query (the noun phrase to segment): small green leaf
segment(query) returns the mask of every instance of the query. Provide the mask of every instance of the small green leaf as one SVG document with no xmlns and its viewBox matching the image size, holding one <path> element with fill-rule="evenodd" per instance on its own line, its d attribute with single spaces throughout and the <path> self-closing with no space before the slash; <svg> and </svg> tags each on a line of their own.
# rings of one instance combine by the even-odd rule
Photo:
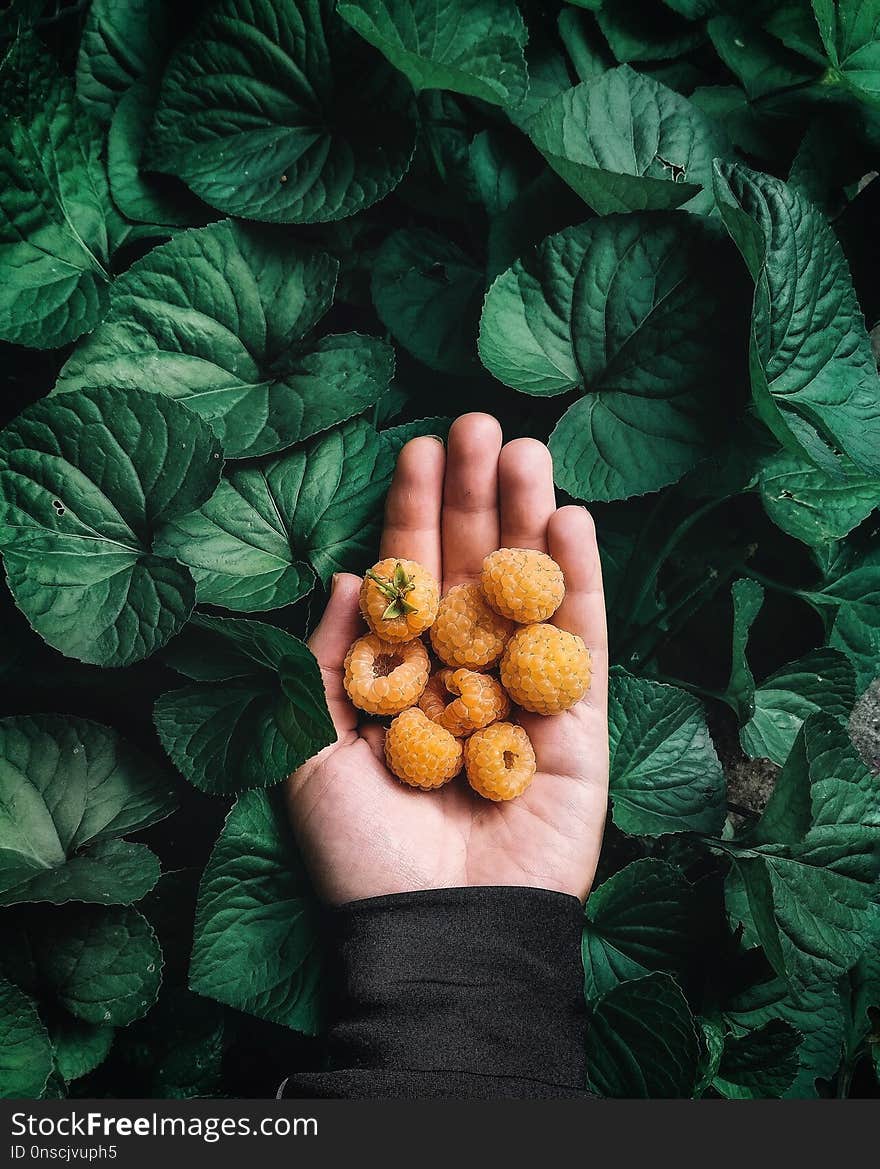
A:
<svg viewBox="0 0 880 1169">
<path fill-rule="evenodd" d="M 153 530 L 160 522 L 200 506 L 216 488 L 222 468 L 221 452 L 206 423 L 165 395 L 105 388 L 87 388 L 41 400 L 28 408 L 0 434 L 0 540 L 9 584 L 17 604 L 42 638 L 65 655 L 103 666 L 123 666 L 147 657 L 178 632 L 192 612 L 196 587 L 189 572 L 176 562 L 152 554 Z"/>
<path fill-rule="evenodd" d="M 223 222 L 179 235 L 146 255 L 115 282 L 106 319 L 78 348 L 61 371 L 56 391 L 103 385 L 160 393 L 183 403 L 211 425 L 227 456 L 239 458 L 278 451 L 347 419 L 377 402 L 389 385 L 394 366 L 392 349 L 383 341 L 355 333 L 308 337 L 332 304 L 339 263 L 323 253 L 300 249 L 264 230 Z"/>
<path fill-rule="evenodd" d="M 787 664 L 763 681 L 754 692 L 754 713 L 740 731 L 740 740 L 744 751 L 753 758 L 764 757 L 781 766 L 788 756 L 803 722 L 813 712 L 822 711 L 839 719 L 848 718 L 856 699 L 855 675 L 852 667 L 843 654 L 833 649 L 818 649 L 794 662 Z"/>
<path fill-rule="evenodd" d="M 190 971 L 191 989 L 245 1012 L 309 1034 L 317 1033 L 322 972 L 315 903 L 280 800 L 268 793 L 250 792 L 240 798 L 230 813 L 201 881 L 196 919 L 195 942 Z"/>
<path fill-rule="evenodd" d="M 764 589 L 756 582 L 749 579 L 738 579 L 731 585 L 731 595 L 733 607 L 732 654 L 731 672 L 724 699 L 734 708 L 741 723 L 746 721 L 754 714 L 755 694 L 755 681 L 748 663 L 746 652 L 751 628 L 763 605 Z"/>
<path fill-rule="evenodd" d="M 799 1050 L 804 1038 L 789 1022 L 775 1018 L 752 1032 L 726 1038 L 720 1063 L 712 1084 L 716 1091 L 728 1099 L 779 1098 L 785 1095 L 793 1085 L 799 1069 Z"/>
<path fill-rule="evenodd" d="M 529 136 L 557 173 L 599 214 L 620 211 L 673 208 L 685 204 L 690 210 L 709 211 L 714 204 L 711 189 L 712 159 L 729 153 L 729 145 L 717 125 L 678 93 L 624 65 L 547 101 L 527 125 Z"/>
<path fill-rule="evenodd" d="M 258 622 L 197 616 L 191 624 L 207 656 L 217 645 L 225 667 L 215 684 L 201 683 L 166 693 L 155 703 L 154 720 L 163 747 L 182 774 L 198 789 L 216 794 L 225 794 L 280 783 L 301 764 L 337 738 L 327 709 L 319 666 L 303 642 L 278 628 Z"/>
<path fill-rule="evenodd" d="M 693 888 L 677 867 L 659 859 L 645 858 L 626 865 L 591 892 L 586 906 L 582 950 L 585 973 L 585 991 L 588 1001 L 594 1000 L 620 983 L 658 971 L 676 973 L 683 970 L 694 945 L 692 930 L 695 909 Z"/>
<path fill-rule="evenodd" d="M 167 0 L 91 0 L 80 40 L 76 74 L 76 94 L 79 101 L 97 121 L 108 125 L 119 101 L 132 84 L 142 78 L 154 76 L 160 72 L 181 13 Z"/>
<path fill-rule="evenodd" d="M 603 4 L 595 17 L 619 62 L 667 60 L 688 53 L 705 39 L 704 31 L 658 4 L 648 7 L 640 0 L 615 0 Z"/>
<path fill-rule="evenodd" d="M 251 0 L 245 7 L 237 0 L 221 0 L 208 6 L 190 36 L 177 47 L 165 70 L 146 165 L 181 178 L 205 202 L 230 215 L 269 222 L 312 223 L 346 218 L 378 201 L 397 186 L 409 166 L 415 139 L 412 98 L 406 81 L 377 58 L 335 13 L 335 0 Z"/>
<path fill-rule="evenodd" d="M 52 1072 L 53 1056 L 50 1038 L 38 1014 L 34 1001 L 12 983 L 0 977 L 0 1099 L 32 1099 L 40 1097 Z"/>
<path fill-rule="evenodd" d="M 823 43 L 833 70 L 833 78 L 840 81 L 864 101 L 880 105 L 880 11 L 874 0 L 814 0 L 812 5 Z"/>
<path fill-rule="evenodd" d="M 667 975 L 658 973 L 616 985 L 598 1000 L 590 1015 L 587 1036 L 588 1085 L 603 1096 L 615 1098 L 669 1099 L 691 1097 L 696 1085 L 700 1054 L 695 1022 L 682 992 L 675 981 Z"/>
<path fill-rule="evenodd" d="M 812 547 L 843 538 L 880 505 L 880 478 L 876 474 L 859 471 L 849 459 L 841 459 L 842 477 L 832 477 L 795 454 L 784 450 L 762 461 L 758 485 L 758 491 L 767 514 L 781 530 Z"/>
<path fill-rule="evenodd" d="M 97 1068 L 106 1059 L 113 1043 L 115 1030 L 111 1025 L 86 1022 L 67 1016 L 60 1017 L 51 1027 L 51 1039 L 54 1050 L 56 1071 L 66 1083 L 80 1078 Z"/>
<path fill-rule="evenodd" d="M 394 338 L 417 358 L 434 369 L 463 376 L 479 372 L 476 344 L 477 329 L 484 290 L 484 274 L 481 268 L 454 243 L 427 229 L 400 230 L 389 235 L 376 255 L 372 277 L 372 296 L 377 313 Z"/>
<path fill-rule="evenodd" d="M 612 671 L 609 700 L 612 811 L 614 822 L 623 832 L 650 836 L 687 831 L 719 833 L 725 817 L 725 787 L 723 773 L 698 700 L 670 686 L 634 677 L 617 668 Z"/>
<path fill-rule="evenodd" d="M 528 34 L 515 0 L 340 0 L 336 8 L 340 16 L 409 79 L 415 90 L 445 89 L 499 105 L 515 107 L 523 102 L 529 83 L 523 51 Z"/>
<path fill-rule="evenodd" d="M 880 657 L 880 546 L 867 550 L 851 568 L 821 590 L 820 596 L 837 607 L 828 644 L 845 652 L 855 669 L 857 687 L 860 692 L 878 676 Z"/>
<path fill-rule="evenodd" d="M 0 903 L 89 901 L 105 904 L 125 904 L 140 899 L 155 883 L 160 873 L 157 860 L 144 845 L 127 843 L 116 838 L 158 822 L 175 810 L 176 800 L 165 778 L 154 764 L 107 728 L 70 716 L 17 716 L 0 721 Z"/>
<path fill-rule="evenodd" d="M 739 12 L 727 12 L 713 16 L 707 24 L 707 30 L 718 56 L 739 80 L 750 99 L 759 99 L 778 91 L 804 85 L 819 78 L 819 70 L 787 48 L 760 26 L 749 11 Z"/>
</svg>

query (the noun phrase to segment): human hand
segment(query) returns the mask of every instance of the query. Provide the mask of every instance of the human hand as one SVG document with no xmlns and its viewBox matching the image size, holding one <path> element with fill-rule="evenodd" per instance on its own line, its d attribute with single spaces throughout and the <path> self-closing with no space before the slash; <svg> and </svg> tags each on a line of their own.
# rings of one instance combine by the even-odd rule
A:
<svg viewBox="0 0 880 1169">
<path fill-rule="evenodd" d="M 287 789 L 292 823 L 319 893 L 332 903 L 431 888 L 491 885 L 535 886 L 586 898 L 593 880 L 602 839 L 608 790 L 607 645 L 601 571 L 593 524 L 585 508 L 571 506 L 556 509 L 550 452 L 542 443 L 520 438 L 503 446 L 500 426 L 493 417 L 477 413 L 461 416 L 451 427 L 447 448 L 431 437 L 413 439 L 401 451 L 387 501 L 380 556 L 418 560 L 442 581 L 443 593 L 457 583 L 478 579 L 483 558 L 499 546 L 536 548 L 550 553 L 563 569 L 567 594 L 553 622 L 581 636 L 592 654 L 592 684 L 586 696 L 574 708 L 548 719 L 522 711 L 518 717 L 535 747 L 538 772 L 525 794 L 508 803 L 494 803 L 477 796 L 461 778 L 429 794 L 403 784 L 386 768 L 383 749 L 384 727 L 374 721 L 363 721 L 343 690 L 343 660 L 351 642 L 365 631 L 358 607 L 360 577 L 338 574 L 324 615 L 309 643 L 320 665 L 338 739 L 291 775 Z"/>
</svg>

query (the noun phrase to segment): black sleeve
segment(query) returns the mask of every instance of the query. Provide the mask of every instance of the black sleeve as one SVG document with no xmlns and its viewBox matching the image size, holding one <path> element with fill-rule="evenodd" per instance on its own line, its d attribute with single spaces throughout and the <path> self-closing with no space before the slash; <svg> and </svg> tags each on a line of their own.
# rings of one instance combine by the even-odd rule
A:
<svg viewBox="0 0 880 1169">
<path fill-rule="evenodd" d="M 586 1097 L 583 978 L 581 955 L 582 905 L 575 897 L 533 888 L 485 887 L 423 891 L 351 902 L 328 912 L 331 1000 L 325 1071 L 292 1075 L 282 1087 L 281 1095 L 298 1098 L 413 1098 Z"/>
</svg>

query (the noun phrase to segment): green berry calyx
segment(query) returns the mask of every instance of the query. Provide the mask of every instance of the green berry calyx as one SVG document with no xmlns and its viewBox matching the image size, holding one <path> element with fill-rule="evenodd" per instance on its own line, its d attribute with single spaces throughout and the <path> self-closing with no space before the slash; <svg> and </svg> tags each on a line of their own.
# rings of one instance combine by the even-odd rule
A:
<svg viewBox="0 0 880 1169">
<path fill-rule="evenodd" d="M 380 592 L 389 599 L 389 603 L 382 615 L 383 621 L 401 617 L 418 612 L 417 607 L 411 604 L 405 597 L 416 587 L 412 578 L 408 574 L 399 561 L 390 579 L 381 577 L 372 570 L 367 571 L 366 576 L 375 583 Z"/>
</svg>

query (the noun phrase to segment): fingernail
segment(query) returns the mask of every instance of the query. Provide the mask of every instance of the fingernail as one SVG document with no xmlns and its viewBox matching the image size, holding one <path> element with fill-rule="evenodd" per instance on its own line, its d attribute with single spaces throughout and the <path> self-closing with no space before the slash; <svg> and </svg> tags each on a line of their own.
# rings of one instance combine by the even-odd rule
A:
<svg viewBox="0 0 880 1169">
<path fill-rule="evenodd" d="M 334 573 L 331 578 L 331 582 L 330 593 L 332 595 L 336 588 L 339 580 L 339 573 Z"/>
</svg>

